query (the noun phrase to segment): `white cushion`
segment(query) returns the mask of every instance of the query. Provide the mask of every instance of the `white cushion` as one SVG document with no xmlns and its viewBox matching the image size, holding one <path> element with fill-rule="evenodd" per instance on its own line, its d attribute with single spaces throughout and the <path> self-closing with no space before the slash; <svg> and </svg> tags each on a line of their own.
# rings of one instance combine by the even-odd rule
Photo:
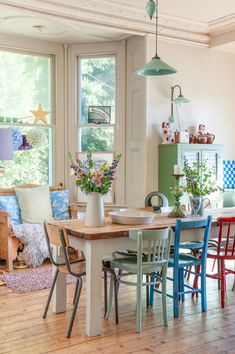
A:
<svg viewBox="0 0 235 354">
<path fill-rule="evenodd" d="M 49 221 L 53 220 L 51 203 L 50 198 L 49 185 L 43 185 L 43 186 L 32 188 L 15 188 L 16 196 L 17 194 L 18 201 L 21 211 L 21 218 L 24 223 L 42 223 L 45 221 Z"/>
</svg>

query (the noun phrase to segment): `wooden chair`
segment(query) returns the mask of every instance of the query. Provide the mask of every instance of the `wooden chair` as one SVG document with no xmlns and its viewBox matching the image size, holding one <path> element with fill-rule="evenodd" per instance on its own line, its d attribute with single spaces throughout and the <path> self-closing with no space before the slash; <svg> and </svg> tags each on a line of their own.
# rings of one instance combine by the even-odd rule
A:
<svg viewBox="0 0 235 354">
<path fill-rule="evenodd" d="M 216 260 L 219 264 L 217 273 L 213 274 L 207 274 L 207 277 L 213 278 L 218 280 L 221 284 L 220 288 L 221 294 L 221 306 L 223 309 L 225 305 L 226 285 L 226 275 L 231 274 L 235 274 L 235 270 L 227 268 L 225 264 L 226 260 L 235 260 L 235 232 L 230 230 L 233 225 L 235 226 L 235 217 L 221 217 L 216 220 L 219 224 L 219 228 L 218 245 L 213 249 L 209 249 L 208 252 L 207 257 L 211 259 Z"/>
<path fill-rule="evenodd" d="M 201 308 L 203 313 L 207 310 L 206 291 L 206 264 L 208 241 L 209 236 L 211 227 L 212 217 L 208 216 L 206 220 L 188 221 L 184 221 L 179 218 L 176 222 L 174 242 L 174 253 L 173 257 L 174 258 L 170 257 L 168 263 L 168 267 L 173 268 L 173 278 L 167 277 L 173 281 L 173 295 L 167 294 L 169 297 L 173 298 L 173 307 L 174 317 L 179 317 L 179 299 L 181 299 L 183 303 L 185 299 L 185 294 L 197 292 L 201 294 Z M 181 231 L 189 229 L 193 231 L 193 230 L 203 228 L 204 230 L 203 240 L 199 242 L 202 248 L 201 254 L 201 258 L 196 257 L 188 254 L 181 254 L 180 251 L 181 245 L 180 241 L 181 237 Z M 197 267 L 197 271 L 196 275 L 201 278 L 201 287 L 192 287 L 189 285 L 184 283 L 184 273 L 187 267 L 188 272 L 195 274 L 195 272 L 191 270 L 191 266 Z M 151 287 L 150 292 L 150 304 L 154 303 L 153 302 L 154 291 L 162 293 L 158 288 Z M 198 266 L 201 266 L 200 270 Z"/>
<path fill-rule="evenodd" d="M 75 317 L 80 296 L 82 288 L 82 276 L 85 275 L 85 258 L 81 251 L 78 254 L 78 259 L 71 261 L 70 259 L 68 250 L 70 246 L 68 237 L 65 229 L 63 227 L 60 231 L 59 227 L 45 223 L 45 232 L 48 248 L 50 259 L 52 263 L 56 268 L 52 284 L 44 312 L 43 317 L 45 319 L 47 314 L 50 303 L 53 293 L 58 276 L 60 272 L 74 276 L 77 280 L 75 290 L 73 304 L 73 309 L 72 314 L 67 332 L 67 338 L 70 337 Z M 64 263 L 59 263 L 54 259 L 53 254 L 51 249 L 51 245 L 61 248 L 63 252 L 63 256 L 65 261 Z"/>
<path fill-rule="evenodd" d="M 6 271 L 13 271 L 13 261 L 17 255 L 17 250 L 20 244 L 20 242 L 16 237 L 13 232 L 11 224 L 11 221 L 9 213 L 0 210 L 0 259 L 6 260 Z M 14 188 L 0 188 L 0 196 L 11 196 L 16 194 Z M 76 204 L 70 204 L 69 209 L 71 218 L 77 218 L 78 207 Z M 24 188 L 32 188 L 37 187 L 40 185 L 32 184 L 26 184 L 22 185 L 17 185 L 17 187 Z M 57 191 L 65 189 L 61 186 L 51 186 L 49 191 Z"/>
<path fill-rule="evenodd" d="M 117 292 L 118 284 L 124 284 L 136 286 L 136 307 L 137 311 L 136 318 L 136 331 L 141 333 L 142 305 L 142 287 L 147 286 L 154 285 L 161 282 L 163 291 L 162 294 L 162 300 L 164 324 L 167 327 L 166 290 L 166 278 L 172 231 L 170 228 L 166 228 L 158 230 L 133 230 L 129 231 L 129 238 L 137 242 L 137 257 L 128 257 L 117 259 L 111 261 L 111 267 L 114 269 L 118 269 L 123 272 L 115 278 L 111 276 L 111 283 L 110 288 L 111 292 L 108 311 L 107 310 L 106 320 L 109 316 L 112 304 L 112 295 L 113 287 L 114 285 Z M 137 275 L 137 281 L 125 281 L 123 278 L 133 274 Z M 143 275 L 148 275 L 149 277 L 151 273 L 152 277 L 151 282 L 143 282 Z M 146 256 L 143 256 L 143 248 L 146 253 L 146 247 L 144 248 L 145 241 L 148 244 Z M 159 272 L 162 272 L 162 278 L 159 277 Z"/>
</svg>

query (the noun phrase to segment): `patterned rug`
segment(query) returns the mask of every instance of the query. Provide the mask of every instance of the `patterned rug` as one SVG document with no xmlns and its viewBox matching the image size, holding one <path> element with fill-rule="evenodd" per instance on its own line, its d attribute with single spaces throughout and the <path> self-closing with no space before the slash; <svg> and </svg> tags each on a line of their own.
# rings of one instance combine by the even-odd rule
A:
<svg viewBox="0 0 235 354">
<path fill-rule="evenodd" d="M 52 283 L 52 272 L 51 268 L 34 268 L 36 269 L 31 269 L 27 271 L 21 271 L 14 273 L 10 274 L 6 274 L 0 275 L 0 281 L 3 281 L 7 287 L 11 289 L 13 292 L 20 293 L 24 293 L 31 292 L 48 288 L 50 288 Z M 67 284 L 75 283 L 76 281 L 75 277 L 68 275 L 66 276 Z"/>
</svg>

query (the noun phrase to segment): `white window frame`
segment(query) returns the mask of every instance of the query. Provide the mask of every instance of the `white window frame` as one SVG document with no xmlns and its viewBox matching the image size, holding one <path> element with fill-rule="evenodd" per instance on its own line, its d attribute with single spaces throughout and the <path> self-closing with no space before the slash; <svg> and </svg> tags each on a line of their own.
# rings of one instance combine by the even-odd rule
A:
<svg viewBox="0 0 235 354">
<path fill-rule="evenodd" d="M 66 179 L 65 176 L 66 175 L 64 166 L 65 164 L 65 139 L 64 132 L 66 123 L 64 119 L 65 104 L 64 103 L 64 94 L 65 89 L 64 82 L 64 50 L 63 45 L 52 42 L 40 40 L 39 39 L 21 38 L 17 36 L 5 34 L 0 34 L 0 50 L 5 51 L 26 54 L 30 55 L 47 56 L 52 58 L 52 62 L 51 101 L 51 123 L 47 126 L 52 128 L 52 152 L 51 156 L 52 160 L 51 166 L 52 170 L 50 172 L 52 185 L 64 184 Z M 22 126 L 30 126 L 26 124 L 22 124 Z"/>
<path fill-rule="evenodd" d="M 68 66 L 68 114 L 69 118 L 68 123 L 68 135 L 67 139 L 68 143 L 68 149 L 75 157 L 77 153 L 78 140 L 77 135 L 78 127 L 77 114 L 79 105 L 80 105 L 78 92 L 79 88 L 78 58 L 116 56 L 116 100 L 115 105 L 116 109 L 115 122 L 116 127 L 115 136 L 115 152 L 123 154 L 118 169 L 118 178 L 115 182 L 114 187 L 114 205 L 125 205 L 125 44 L 124 40 L 119 42 L 97 43 L 88 44 L 72 45 L 69 47 Z M 77 198 L 77 191 L 74 179 L 68 172 L 68 178 L 67 183 L 75 198 Z M 109 152 L 99 152 L 104 154 Z"/>
</svg>

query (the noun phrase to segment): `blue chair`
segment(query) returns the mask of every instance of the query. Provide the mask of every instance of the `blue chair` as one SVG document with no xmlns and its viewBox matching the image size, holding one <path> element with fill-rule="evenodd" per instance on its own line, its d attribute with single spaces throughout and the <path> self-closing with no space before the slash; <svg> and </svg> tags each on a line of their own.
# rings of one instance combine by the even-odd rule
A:
<svg viewBox="0 0 235 354">
<path fill-rule="evenodd" d="M 201 309 L 203 313 L 207 310 L 206 291 L 206 266 L 208 242 L 211 227 L 212 217 L 208 215 L 207 219 L 202 220 L 188 221 L 184 221 L 179 218 L 176 222 L 174 242 L 174 253 L 173 257 L 170 257 L 168 263 L 168 267 L 173 268 L 173 278 L 167 277 L 173 281 L 173 295 L 167 293 L 167 296 L 173 298 L 173 302 L 174 316 L 175 318 L 179 316 L 179 298 L 184 302 L 185 294 L 194 293 L 201 293 Z M 192 230 L 204 228 L 204 233 L 203 240 L 197 243 L 201 245 L 201 258 L 198 258 L 192 255 L 188 254 L 181 254 L 180 251 L 181 245 L 180 241 L 181 237 L 181 231 L 189 229 L 193 232 Z M 195 274 L 201 278 L 201 288 L 195 288 L 184 282 L 184 276 L 185 268 L 187 268 L 187 271 L 193 274 Z M 150 305 L 153 305 L 154 292 L 162 292 L 157 288 L 151 285 L 150 292 Z M 199 269 L 199 264 L 201 269 L 200 273 L 192 272 L 192 267 Z"/>
</svg>

